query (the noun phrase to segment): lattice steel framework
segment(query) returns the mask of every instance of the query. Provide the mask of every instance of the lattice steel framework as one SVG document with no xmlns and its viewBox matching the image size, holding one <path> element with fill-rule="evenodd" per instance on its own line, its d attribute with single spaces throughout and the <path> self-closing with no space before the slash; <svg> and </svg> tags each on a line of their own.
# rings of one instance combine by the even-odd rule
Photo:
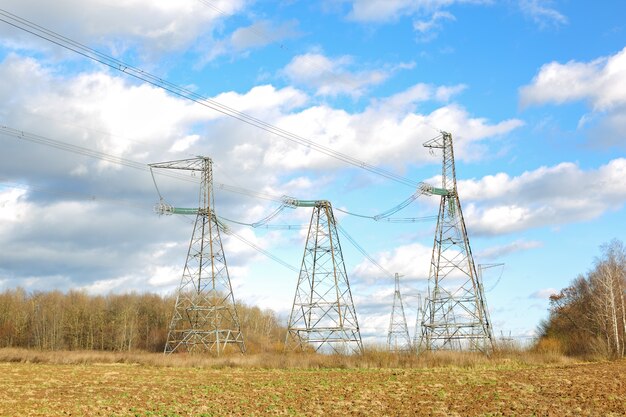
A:
<svg viewBox="0 0 626 417">
<path fill-rule="evenodd" d="M 362 342 L 358 323 L 337 231 L 335 220 L 330 202 L 322 200 L 314 201 L 294 201 L 293 205 L 301 207 L 313 207 L 313 210 L 292 309 L 289 320 L 285 348 L 305 350 L 311 348 L 318 352 L 348 354 L 362 352 Z"/>
<path fill-rule="evenodd" d="M 238 348 L 241 353 L 245 352 L 245 345 L 236 308 L 220 235 L 220 227 L 214 211 L 212 160 L 206 157 L 151 164 L 151 168 L 186 170 L 201 173 L 201 184 L 198 209 L 178 209 L 161 205 L 158 209 L 165 213 L 197 214 L 185 264 L 177 295 L 173 317 L 170 324 L 164 353 L 168 354 L 181 351 L 192 352 L 211 352 L 219 355 L 231 346 Z"/>
<path fill-rule="evenodd" d="M 415 349 L 419 348 L 420 344 L 421 336 L 421 327 L 423 315 L 423 302 L 421 293 L 417 293 L 416 297 L 417 309 L 416 319 L 413 337 L 413 345 Z"/>
<path fill-rule="evenodd" d="M 401 294 L 399 279 L 399 274 L 395 273 L 395 287 L 393 305 L 390 319 L 390 323 L 388 332 L 387 345 L 390 352 L 402 353 L 411 351 L 412 347 Z"/>
<path fill-rule="evenodd" d="M 442 181 L 442 189 L 439 213 L 434 242 L 429 278 L 428 298 L 426 298 L 421 330 L 420 350 L 476 350 L 486 352 L 493 348 L 492 331 L 481 283 L 475 265 L 457 191 L 452 135 L 443 131 L 441 136 L 425 143 L 424 146 L 431 149 L 441 149 L 443 154 Z"/>
</svg>

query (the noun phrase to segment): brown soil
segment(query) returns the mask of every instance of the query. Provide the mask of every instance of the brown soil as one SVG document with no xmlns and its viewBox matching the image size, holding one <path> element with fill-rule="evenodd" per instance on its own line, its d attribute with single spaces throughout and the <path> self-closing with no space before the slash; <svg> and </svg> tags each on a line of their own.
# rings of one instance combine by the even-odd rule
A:
<svg viewBox="0 0 626 417">
<path fill-rule="evenodd" d="M 224 415 L 393 416 L 626 416 L 626 361 L 558 365 L 524 365 L 512 363 L 467 368 L 453 367 L 415 369 L 271 369 L 231 368 L 215 369 L 183 367 L 179 368 L 125 364 L 98 364 L 76 365 L 20 363 L 0 363 L 0 416 L 220 416 Z"/>
</svg>

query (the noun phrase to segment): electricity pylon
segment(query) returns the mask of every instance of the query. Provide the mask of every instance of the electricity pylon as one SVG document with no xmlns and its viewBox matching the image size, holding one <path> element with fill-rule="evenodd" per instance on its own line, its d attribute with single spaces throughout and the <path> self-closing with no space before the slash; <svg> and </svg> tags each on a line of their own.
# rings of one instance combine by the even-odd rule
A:
<svg viewBox="0 0 626 417">
<path fill-rule="evenodd" d="M 289 203 L 295 207 L 312 207 L 313 210 L 292 309 L 289 320 L 286 341 L 286 349 L 303 349 L 312 348 L 317 352 L 346 354 L 363 352 L 362 343 L 355 309 L 337 231 L 336 223 L 330 202 L 323 200 L 308 201 L 304 200 L 293 200 Z"/>
<path fill-rule="evenodd" d="M 399 274 L 395 273 L 395 287 L 393 305 L 390 320 L 387 343 L 389 351 L 399 353 L 409 352 L 412 348 L 401 294 L 399 282 Z"/>
<path fill-rule="evenodd" d="M 421 335 L 421 323 L 423 315 L 423 302 L 422 298 L 421 293 L 417 293 L 416 297 L 417 305 L 417 310 L 415 326 L 413 339 L 413 343 L 414 349 L 418 349 L 419 347 Z"/>
<path fill-rule="evenodd" d="M 486 352 L 493 348 L 492 330 L 480 279 L 475 266 L 457 191 L 452 135 L 443 131 L 441 136 L 426 142 L 424 146 L 431 149 L 441 149 L 443 154 L 442 177 L 442 187 L 435 193 L 441 195 L 441 199 L 430 267 L 428 292 L 422 322 L 420 350 L 476 350 Z"/>
<path fill-rule="evenodd" d="M 198 158 L 151 164 L 150 168 L 175 169 L 201 173 L 201 183 L 199 201 L 199 208 L 174 208 L 161 201 L 156 210 L 162 214 L 195 214 L 196 218 L 185 265 L 177 294 L 173 317 L 169 327 L 164 353 L 168 354 L 179 351 L 194 352 L 212 352 L 218 355 L 225 351 L 229 345 L 235 345 L 241 353 L 245 353 L 245 345 L 236 308 L 220 235 L 220 225 L 215 214 L 213 191 L 212 162 L 207 156 Z"/>
</svg>

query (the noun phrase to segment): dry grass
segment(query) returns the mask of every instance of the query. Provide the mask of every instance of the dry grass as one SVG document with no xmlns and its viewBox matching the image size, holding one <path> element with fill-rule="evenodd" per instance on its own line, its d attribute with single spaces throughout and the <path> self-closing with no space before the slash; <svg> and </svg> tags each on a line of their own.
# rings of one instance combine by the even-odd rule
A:
<svg viewBox="0 0 626 417">
<path fill-rule="evenodd" d="M 413 354 L 391 354 L 381 347 L 367 347 L 362 355 L 327 355 L 311 353 L 298 353 L 269 352 L 243 355 L 236 352 L 221 356 L 178 354 L 167 355 L 139 351 L 123 352 L 79 351 L 45 351 L 11 348 L 0 349 L 0 362 L 58 364 L 64 365 L 85 364 L 132 364 L 161 367 L 225 368 L 298 369 L 371 369 L 454 367 L 466 368 L 496 366 L 556 364 L 572 363 L 574 360 L 552 351 L 527 350 L 510 348 L 497 350 L 489 356 L 478 353 L 441 351 L 443 352 L 424 352 L 419 355 Z"/>
</svg>

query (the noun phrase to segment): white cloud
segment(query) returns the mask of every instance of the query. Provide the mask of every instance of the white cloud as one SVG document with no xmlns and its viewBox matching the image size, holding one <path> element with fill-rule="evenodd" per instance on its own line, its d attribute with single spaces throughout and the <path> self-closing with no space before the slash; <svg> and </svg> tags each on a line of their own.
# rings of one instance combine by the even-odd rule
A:
<svg viewBox="0 0 626 417">
<path fill-rule="evenodd" d="M 348 18 L 355 21 L 369 23 L 385 23 L 397 20 L 403 17 L 413 17 L 413 29 L 417 33 L 416 42 L 429 42 L 436 38 L 441 31 L 445 21 L 455 21 L 456 17 L 451 13 L 445 10 L 456 4 L 491 4 L 493 0 L 349 0 L 352 6 Z"/>
<path fill-rule="evenodd" d="M 419 280 L 427 280 L 428 276 L 432 253 L 432 248 L 417 243 L 401 246 L 397 246 L 393 251 L 379 253 L 372 255 L 383 268 L 392 273 L 399 273 L 404 277 L 402 281 Z M 351 274 L 356 278 L 363 279 L 367 282 L 374 282 L 383 278 L 391 279 L 384 274 L 379 268 L 366 259 L 355 267 Z"/>
<path fill-rule="evenodd" d="M 195 144 L 200 138 L 199 135 L 193 134 L 195 135 L 189 135 L 183 138 L 176 140 L 169 150 L 169 152 L 176 153 L 185 151 Z"/>
<path fill-rule="evenodd" d="M 583 100 L 587 101 L 593 111 L 607 111 L 626 105 L 626 47 L 612 56 L 599 58 L 589 62 L 583 62 L 571 61 L 565 64 L 554 62 L 543 65 L 530 84 L 519 89 L 521 104 L 525 106 L 551 103 L 558 104 L 575 101 Z"/>
<path fill-rule="evenodd" d="M 367 88 L 384 82 L 390 75 L 390 71 L 382 70 L 375 70 L 350 72 L 349 68 L 353 63 L 353 58 L 346 56 L 332 59 L 318 53 L 308 53 L 294 57 L 291 61 L 282 71 L 291 81 L 315 89 L 317 95 L 328 96 L 335 96 L 341 94 L 347 94 L 357 97 L 363 94 Z"/>
<path fill-rule="evenodd" d="M 298 36 L 297 27 L 298 23 L 292 20 L 278 25 L 273 25 L 270 21 L 262 20 L 250 26 L 237 29 L 230 37 L 230 44 L 235 48 L 239 50 L 262 47 L 272 43 L 280 42 L 280 41 Z"/>
<path fill-rule="evenodd" d="M 426 13 L 431 12 L 460 3 L 479 4 L 487 4 L 492 2 L 489 0 L 351 0 L 352 4 L 352 9 L 348 17 L 354 20 L 364 22 L 384 22 L 391 21 L 403 16 L 410 16 L 420 12 Z"/>
<path fill-rule="evenodd" d="M 544 28 L 550 26 L 557 27 L 568 23 L 568 18 L 555 9 L 550 7 L 552 0 L 519 0 L 519 6 L 523 14 L 532 20 L 541 27 Z"/>
<path fill-rule="evenodd" d="M 521 121 L 512 119 L 493 124 L 482 118 L 472 118 L 463 107 L 452 104 L 441 107 L 428 114 L 414 113 L 406 110 L 398 112 L 394 111 L 394 107 L 387 109 L 376 104 L 359 113 L 352 114 L 325 106 L 310 107 L 298 113 L 286 115 L 276 123 L 282 128 L 294 132 L 308 132 L 307 137 L 322 145 L 376 165 L 383 164 L 399 168 L 408 163 L 417 164 L 430 162 L 432 157 L 422 146 L 424 138 L 433 137 L 433 126 L 460 133 L 456 137 L 456 154 L 459 160 L 479 160 L 484 157 L 484 149 L 480 142 L 487 138 L 505 134 L 522 125 Z M 345 166 L 337 161 L 310 149 L 302 147 L 295 147 L 285 142 L 279 142 L 274 145 L 265 156 L 267 164 L 273 166 L 281 166 L 285 169 L 314 168 L 325 168 Z"/>
<path fill-rule="evenodd" d="M 449 86 L 436 86 L 422 83 L 418 83 L 401 92 L 380 100 L 374 100 L 373 104 L 378 105 L 380 111 L 393 112 L 400 112 L 414 109 L 417 103 L 435 100 L 442 102 L 447 102 L 455 95 L 459 94 L 467 88 L 464 84 Z"/>
<path fill-rule="evenodd" d="M 97 43 L 110 46 L 113 51 L 123 51 L 129 47 L 138 46 L 144 54 L 151 54 L 186 49 L 200 38 L 212 32 L 222 19 L 243 11 L 247 4 L 247 0 L 218 0 L 212 1 L 213 8 L 196 1 L 140 0 L 83 1 L 79 0 L 60 0 L 53 2 L 41 2 L 33 0 L 8 0 L 2 3 L 4 8 L 19 16 L 30 20 L 84 43 Z M 14 38 L 23 39 L 19 33 L 14 30 L 6 30 L 3 26 L 2 31 L 5 44 Z"/>
<path fill-rule="evenodd" d="M 20 219 L 24 219 L 24 204 L 21 199 L 27 194 L 27 189 L 19 189 L 13 188 L 3 189 L 3 185 L 0 185 L 0 230 L 1 230 L 12 222 L 20 221 Z"/>
<path fill-rule="evenodd" d="M 588 132 L 588 143 L 590 147 L 626 149 L 626 143 L 623 139 L 623 133 L 626 128 L 626 47 L 612 56 L 603 57 L 587 62 L 570 61 L 564 64 L 553 62 L 543 65 L 530 84 L 520 88 L 520 103 L 524 106 L 539 105 L 552 103 L 557 104 L 579 101 L 585 101 L 591 112 L 580 116 L 577 128 Z"/>
<path fill-rule="evenodd" d="M 596 169 L 584 170 L 572 163 L 562 163 L 552 167 L 544 167 L 524 173 L 517 177 L 512 177 L 504 173 L 487 176 L 479 180 L 467 180 L 459 181 L 458 187 L 461 200 L 464 204 L 464 209 L 466 220 L 475 234 L 502 234 L 534 228 L 564 224 L 594 219 L 609 211 L 620 209 L 626 201 L 626 158 L 617 158 Z"/>
<path fill-rule="evenodd" d="M 417 20 L 413 22 L 413 29 L 419 32 L 418 41 L 427 42 L 435 39 L 442 28 L 442 23 L 445 21 L 455 21 L 456 19 L 451 13 L 443 11 L 437 11 L 427 20 Z"/>
<path fill-rule="evenodd" d="M 238 28 L 227 38 L 217 41 L 210 45 L 209 51 L 205 55 L 201 61 L 202 65 L 224 55 L 237 55 L 246 54 L 252 49 L 259 48 L 288 39 L 300 36 L 300 32 L 297 30 L 298 22 L 294 20 L 282 23 L 277 25 L 267 20 L 261 20 L 249 26 Z"/>
<path fill-rule="evenodd" d="M 497 259 L 516 252 L 524 251 L 541 247 L 543 243 L 539 241 L 516 240 L 510 243 L 503 245 L 491 247 L 482 250 L 475 256 L 479 259 Z"/>
</svg>

